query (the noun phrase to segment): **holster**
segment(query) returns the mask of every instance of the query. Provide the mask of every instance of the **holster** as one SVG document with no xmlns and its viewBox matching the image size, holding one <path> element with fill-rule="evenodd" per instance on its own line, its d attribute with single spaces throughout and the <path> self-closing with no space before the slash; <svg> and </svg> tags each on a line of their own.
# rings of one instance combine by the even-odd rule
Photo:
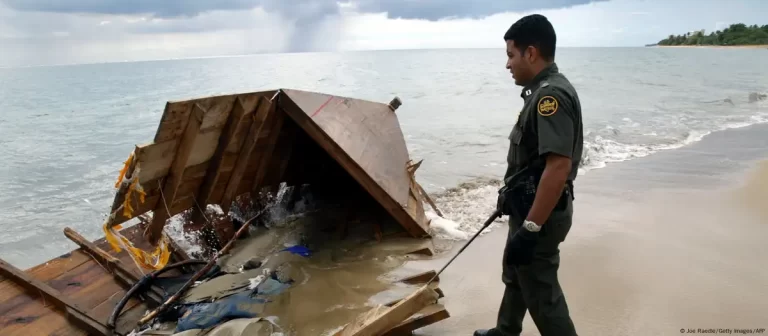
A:
<svg viewBox="0 0 768 336">
<path fill-rule="evenodd" d="M 525 219 L 533 204 L 536 196 L 536 192 L 543 172 L 543 168 L 531 166 L 527 166 L 513 175 L 506 179 L 503 186 L 499 190 L 499 195 L 497 203 L 497 208 L 503 215 L 514 216 L 521 219 Z M 573 189 L 573 184 L 569 181 L 553 211 L 565 210 L 568 205 L 568 197 L 574 200 Z"/>
</svg>

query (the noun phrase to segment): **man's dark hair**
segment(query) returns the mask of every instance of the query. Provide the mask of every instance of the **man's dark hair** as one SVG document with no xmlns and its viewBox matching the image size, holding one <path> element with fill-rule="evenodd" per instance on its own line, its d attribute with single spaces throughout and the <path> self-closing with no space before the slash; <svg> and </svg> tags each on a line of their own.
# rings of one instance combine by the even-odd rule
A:
<svg viewBox="0 0 768 336">
<path fill-rule="evenodd" d="M 545 60 L 550 61 L 554 60 L 556 45 L 556 34 L 552 25 L 545 16 L 538 14 L 533 14 L 521 18 L 510 27 L 504 36 L 505 41 L 514 40 L 514 44 L 522 53 L 528 46 L 534 46 L 539 50 L 541 55 Z"/>
</svg>

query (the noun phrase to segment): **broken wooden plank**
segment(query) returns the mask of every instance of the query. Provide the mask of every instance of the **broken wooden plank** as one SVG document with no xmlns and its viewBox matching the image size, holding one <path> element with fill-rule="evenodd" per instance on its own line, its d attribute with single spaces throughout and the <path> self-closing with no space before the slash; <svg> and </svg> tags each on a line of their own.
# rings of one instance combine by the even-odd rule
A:
<svg viewBox="0 0 768 336">
<path fill-rule="evenodd" d="M 414 164 L 409 160 L 407 167 L 408 172 L 416 188 L 421 195 L 428 203 L 436 213 L 438 216 L 443 217 L 442 213 L 437 207 L 435 203 L 424 189 L 415 179 L 415 174 L 416 170 L 420 167 L 423 162 L 423 159 Z"/>
<path fill-rule="evenodd" d="M 416 182 L 414 176 L 409 174 L 409 195 L 407 207 L 406 211 L 415 222 L 419 224 L 420 227 L 428 227 L 429 222 L 424 211 L 423 200 L 416 186 Z"/>
<path fill-rule="evenodd" d="M 401 282 L 409 284 L 419 284 L 426 283 L 436 275 L 436 270 L 431 270 L 429 271 L 423 272 L 397 280 L 396 282 Z M 435 278 L 435 281 L 439 281 L 439 278 Z"/>
<path fill-rule="evenodd" d="M 122 215 L 124 212 L 119 210 L 123 205 L 129 188 L 129 184 L 124 182 L 132 178 L 136 167 L 138 163 L 138 159 L 137 155 L 138 151 L 138 145 L 133 153 L 129 156 L 128 160 L 131 160 L 127 167 L 121 183 L 117 185 L 118 190 L 111 206 L 110 216 L 107 220 L 107 226 L 110 228 L 115 225 L 115 218 L 117 214 Z"/>
<path fill-rule="evenodd" d="M 409 174 L 413 175 L 418 168 L 420 167 L 423 162 L 423 159 L 416 163 L 412 163 L 412 162 L 413 161 L 409 160 L 407 167 Z"/>
<path fill-rule="evenodd" d="M 434 256 L 435 252 L 434 247 L 431 241 L 428 241 L 423 244 L 423 246 L 407 253 L 405 254 L 415 254 L 429 256 Z"/>
<path fill-rule="evenodd" d="M 427 202 L 432 208 L 438 216 L 443 217 L 444 217 L 443 213 L 438 208 L 435 203 L 423 187 L 417 182 L 415 182 L 416 186 L 418 190 Z"/>
<path fill-rule="evenodd" d="M 94 335 L 107 335 L 108 331 L 106 327 L 90 316 L 77 304 L 71 301 L 57 290 L 42 282 L 32 277 L 1 259 L 0 260 L 0 274 L 12 280 L 18 284 L 33 292 L 38 292 L 45 296 L 46 300 L 51 300 L 58 308 L 64 310 L 71 319 L 85 330 Z"/>
<path fill-rule="evenodd" d="M 438 298 L 438 294 L 434 292 L 430 287 L 423 286 L 390 308 L 382 305 L 377 306 L 368 312 L 362 314 L 351 323 L 335 334 L 335 336 L 378 336 L 400 324 L 409 317 L 423 309 L 427 306 L 436 302 Z"/>
<path fill-rule="evenodd" d="M 192 110 L 183 135 L 176 152 L 171 169 L 162 190 L 162 198 L 159 203 L 153 210 L 153 217 L 151 223 L 145 232 L 145 236 L 152 245 L 156 245 L 160 240 L 162 231 L 167 219 L 175 214 L 167 212 L 166 204 L 170 207 L 176 198 L 177 191 L 182 182 L 182 179 L 187 163 L 194 148 L 195 140 L 198 134 L 205 112 L 199 105 L 195 104 L 191 107 Z"/>
<path fill-rule="evenodd" d="M 439 281 L 436 280 L 428 284 L 428 287 L 435 291 L 438 295 L 438 299 L 445 297 L 444 293 L 439 287 Z M 393 306 L 402 300 L 404 298 L 400 298 L 389 301 L 383 305 L 388 306 L 390 307 Z"/>
<path fill-rule="evenodd" d="M 405 321 L 384 333 L 383 336 L 408 336 L 412 335 L 412 332 L 416 330 L 443 320 L 449 318 L 450 315 L 446 308 L 441 304 L 434 304 L 424 308 L 409 318 Z"/>
<path fill-rule="evenodd" d="M 246 169 L 251 160 L 251 157 L 257 145 L 260 133 L 264 129 L 268 116 L 274 112 L 274 105 L 271 100 L 264 97 L 260 97 L 256 111 L 253 115 L 253 122 L 244 143 L 241 148 L 240 153 L 226 187 L 220 204 L 224 213 L 228 213 L 232 203 L 235 197 Z"/>
</svg>

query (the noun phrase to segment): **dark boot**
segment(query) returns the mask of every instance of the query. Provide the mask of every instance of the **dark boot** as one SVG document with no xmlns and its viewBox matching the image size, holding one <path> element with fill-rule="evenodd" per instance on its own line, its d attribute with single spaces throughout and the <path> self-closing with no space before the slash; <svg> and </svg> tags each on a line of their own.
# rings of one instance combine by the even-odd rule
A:
<svg viewBox="0 0 768 336">
<path fill-rule="evenodd" d="M 479 329 L 474 332 L 473 336 L 500 336 L 500 333 L 495 329 Z"/>
</svg>

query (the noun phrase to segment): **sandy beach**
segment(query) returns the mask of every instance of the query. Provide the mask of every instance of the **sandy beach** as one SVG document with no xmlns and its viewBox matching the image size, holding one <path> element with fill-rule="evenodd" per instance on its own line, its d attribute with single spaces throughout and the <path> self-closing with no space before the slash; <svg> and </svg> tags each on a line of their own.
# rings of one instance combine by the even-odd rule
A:
<svg viewBox="0 0 768 336">
<path fill-rule="evenodd" d="M 768 196 L 768 137 L 768 124 L 713 133 L 694 145 L 627 162 L 613 164 L 606 168 L 586 174 L 577 180 L 574 225 L 568 238 L 561 248 L 561 280 L 579 335 L 679 335 L 681 329 L 741 329 L 768 328 L 768 270 L 765 265 L 768 212 L 764 204 Z M 418 335 L 470 335 L 474 329 L 493 326 L 503 290 L 500 262 L 508 227 L 501 227 L 479 238 L 443 273 L 441 285 L 446 294 L 445 303 L 452 315 L 450 319 L 418 331 Z M 439 269 L 454 251 L 441 258 L 427 262 L 412 262 L 405 266 L 416 269 Z M 527 315 L 522 336 L 540 335 Z"/>
</svg>

